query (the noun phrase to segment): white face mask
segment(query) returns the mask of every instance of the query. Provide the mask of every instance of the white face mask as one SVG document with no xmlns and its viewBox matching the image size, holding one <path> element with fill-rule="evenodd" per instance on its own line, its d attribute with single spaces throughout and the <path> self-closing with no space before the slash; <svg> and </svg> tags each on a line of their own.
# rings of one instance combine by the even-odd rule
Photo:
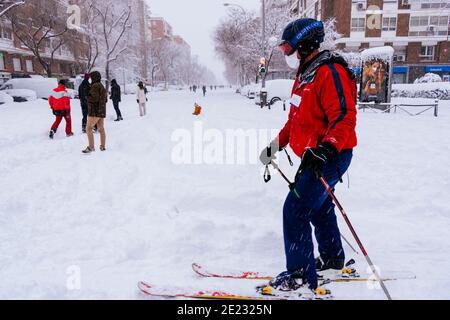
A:
<svg viewBox="0 0 450 320">
<path fill-rule="evenodd" d="M 285 56 L 286 62 L 288 66 L 292 69 L 298 69 L 300 65 L 300 61 L 297 55 L 297 52 L 295 52 L 295 53 L 289 56 Z"/>
</svg>

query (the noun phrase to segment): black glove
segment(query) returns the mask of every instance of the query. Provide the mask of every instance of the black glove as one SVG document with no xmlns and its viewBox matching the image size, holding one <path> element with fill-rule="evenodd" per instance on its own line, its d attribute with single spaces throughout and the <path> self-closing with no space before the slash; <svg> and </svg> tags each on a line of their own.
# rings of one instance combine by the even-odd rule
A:
<svg viewBox="0 0 450 320">
<path fill-rule="evenodd" d="M 320 144 L 317 148 L 311 148 L 306 150 L 303 155 L 301 164 L 300 169 L 301 172 L 305 170 L 312 170 L 318 178 L 322 177 L 324 168 L 327 163 L 337 158 L 339 154 L 338 150 L 330 143 L 325 142 Z"/>
<path fill-rule="evenodd" d="M 268 166 L 272 161 L 276 159 L 276 155 L 280 150 L 278 141 L 274 140 L 269 146 L 263 150 L 260 156 L 260 161 L 261 161 L 263 165 Z"/>
</svg>

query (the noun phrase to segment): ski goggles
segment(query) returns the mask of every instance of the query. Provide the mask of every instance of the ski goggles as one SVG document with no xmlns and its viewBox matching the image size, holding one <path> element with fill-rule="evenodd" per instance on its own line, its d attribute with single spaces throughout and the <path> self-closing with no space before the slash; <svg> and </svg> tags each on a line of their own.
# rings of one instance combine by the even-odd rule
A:
<svg viewBox="0 0 450 320">
<path fill-rule="evenodd" d="M 286 41 L 283 41 L 282 43 L 278 45 L 279 50 L 286 56 L 290 56 L 295 53 L 296 49 L 296 48 L 292 46 L 290 42 Z"/>
</svg>

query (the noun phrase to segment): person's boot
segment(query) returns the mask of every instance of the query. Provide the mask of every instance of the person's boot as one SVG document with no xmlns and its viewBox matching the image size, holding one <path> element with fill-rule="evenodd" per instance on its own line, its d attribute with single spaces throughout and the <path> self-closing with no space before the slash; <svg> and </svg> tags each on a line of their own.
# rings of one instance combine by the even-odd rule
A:
<svg viewBox="0 0 450 320">
<path fill-rule="evenodd" d="M 72 133 L 66 134 L 67 137 L 70 138 L 68 137 L 73 137 L 74 135 L 73 131 Z"/>
<path fill-rule="evenodd" d="M 104 152 L 105 150 L 106 152 L 106 147 L 104 146 L 100 146 L 100 151 Z"/>
<path fill-rule="evenodd" d="M 95 148 L 93 148 L 87 147 L 86 149 L 81 152 L 85 154 L 91 154 L 89 153 L 95 152 Z"/>
<path fill-rule="evenodd" d="M 114 122 L 118 122 L 122 120 L 120 118 L 116 118 L 118 119 L 114 120 Z"/>
<path fill-rule="evenodd" d="M 345 260 L 340 258 L 334 259 L 328 259 L 324 261 L 321 257 L 320 257 L 316 259 L 316 270 L 319 272 L 327 271 L 328 270 L 332 270 L 341 271 L 345 266 Z"/>
<path fill-rule="evenodd" d="M 54 139 L 54 135 L 56 134 L 56 131 L 52 129 L 49 134 L 49 138 L 52 139 Z"/>
</svg>

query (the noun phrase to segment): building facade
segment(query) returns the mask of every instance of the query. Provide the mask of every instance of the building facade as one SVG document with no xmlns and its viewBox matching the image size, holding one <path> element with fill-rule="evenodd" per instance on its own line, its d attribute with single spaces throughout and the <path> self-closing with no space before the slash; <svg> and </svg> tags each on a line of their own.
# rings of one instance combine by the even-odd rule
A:
<svg viewBox="0 0 450 320">
<path fill-rule="evenodd" d="M 437 73 L 446 81 L 450 81 L 450 0 L 336 0 L 332 1 L 324 0 L 291 0 L 290 5 L 291 11 L 302 17 L 310 17 L 323 20 L 335 17 L 337 21 L 337 31 L 343 36 L 338 41 L 338 47 L 342 50 L 348 52 L 357 52 L 371 47 L 392 46 L 395 50 L 394 63 L 394 83 L 409 83 L 422 76 L 426 73 Z"/>
<path fill-rule="evenodd" d="M 45 71 L 37 59 L 29 49 L 21 43 L 19 39 L 14 35 L 10 21 L 4 16 L 0 21 L 0 83 L 4 82 L 14 77 L 26 77 L 32 75 L 45 75 Z M 86 55 L 87 49 L 82 37 L 75 35 L 68 42 L 57 50 L 54 56 L 54 61 L 52 65 L 53 76 L 58 77 L 71 77 L 83 71 L 83 64 L 86 59 Z M 67 7 L 71 2 L 68 0 L 48 0 L 56 9 L 57 14 L 62 14 L 66 15 Z M 47 60 L 53 50 L 54 44 L 50 41 L 46 41 L 42 46 L 42 57 Z M 13 10 L 25 10 L 30 12 L 25 12 L 32 20 L 33 14 L 33 10 L 38 10 L 39 2 L 36 2 L 36 7 L 30 6 L 26 8 L 17 7 Z"/>
</svg>

